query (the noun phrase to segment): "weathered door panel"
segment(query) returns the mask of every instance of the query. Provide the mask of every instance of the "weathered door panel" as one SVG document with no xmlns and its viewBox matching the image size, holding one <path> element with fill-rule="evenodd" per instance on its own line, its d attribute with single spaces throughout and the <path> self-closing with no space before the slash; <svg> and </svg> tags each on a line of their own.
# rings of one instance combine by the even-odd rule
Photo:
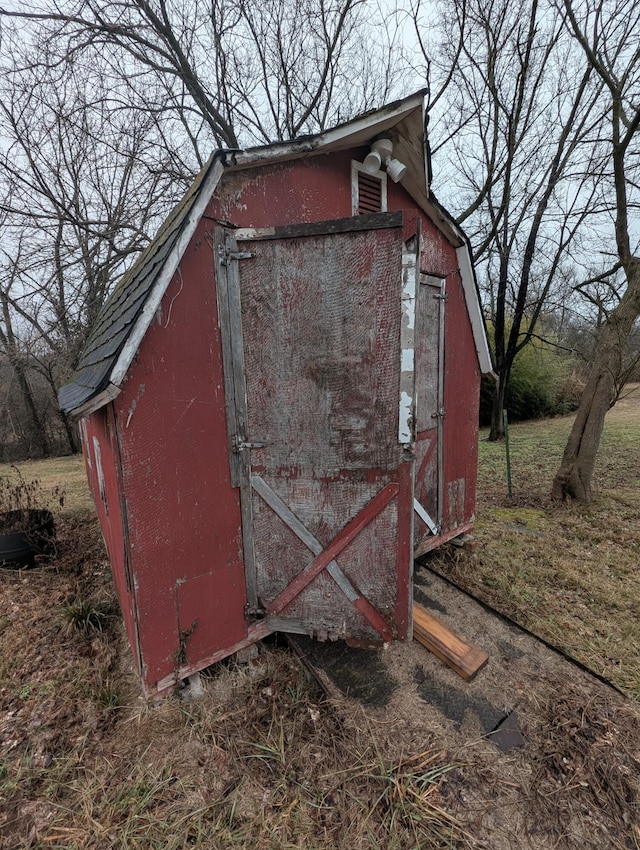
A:
<svg viewBox="0 0 640 850">
<path fill-rule="evenodd" d="M 442 527 L 443 496 L 442 491 L 442 467 L 443 451 L 442 440 L 444 357 L 444 328 L 445 284 L 444 279 L 421 273 L 416 301 L 416 442 L 415 481 L 416 517 L 414 539 L 416 551 L 426 542 L 435 537 Z"/>
<path fill-rule="evenodd" d="M 404 468 L 411 465 L 398 438 L 401 397 L 403 249 L 401 219 L 396 213 L 375 230 L 367 229 L 305 234 L 299 227 L 295 236 L 243 240 L 234 254 L 251 254 L 251 259 L 238 259 L 241 313 L 242 355 L 246 393 L 245 428 L 235 442 L 243 456 L 244 496 L 250 499 L 243 515 L 252 527 L 247 539 L 255 572 L 249 579 L 265 615 L 287 619 L 292 630 L 368 639 L 406 637 L 410 621 L 411 540 L 398 524 L 401 510 L 411 513 L 412 477 Z"/>
</svg>

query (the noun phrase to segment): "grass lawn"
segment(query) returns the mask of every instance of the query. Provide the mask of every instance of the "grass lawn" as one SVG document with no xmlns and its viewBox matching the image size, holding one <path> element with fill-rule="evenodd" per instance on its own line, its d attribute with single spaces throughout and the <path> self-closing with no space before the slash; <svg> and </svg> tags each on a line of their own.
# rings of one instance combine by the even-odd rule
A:
<svg viewBox="0 0 640 850">
<path fill-rule="evenodd" d="M 640 701 L 640 479 L 640 387 L 636 385 L 608 414 L 595 472 L 595 499 L 590 505 L 552 503 L 548 496 L 572 422 L 571 417 L 516 424 L 509 430 L 513 497 L 508 496 L 504 443 L 489 443 L 481 433 L 475 553 L 448 551 L 435 555 L 430 565 L 466 589 L 574 657 Z"/>
</svg>

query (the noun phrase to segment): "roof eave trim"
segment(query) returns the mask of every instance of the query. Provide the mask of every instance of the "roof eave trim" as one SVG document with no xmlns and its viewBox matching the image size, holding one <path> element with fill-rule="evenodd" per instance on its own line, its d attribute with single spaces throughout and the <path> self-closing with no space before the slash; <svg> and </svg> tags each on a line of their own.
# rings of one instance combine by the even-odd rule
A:
<svg viewBox="0 0 640 850">
<path fill-rule="evenodd" d="M 456 248 L 456 254 L 469 316 L 471 322 L 480 371 L 484 375 L 494 375 L 493 365 L 484 323 L 482 316 L 478 293 L 472 265 L 469 247 L 466 241 L 460 247 Z"/>
<path fill-rule="evenodd" d="M 347 148 L 351 138 L 368 130 L 374 131 L 376 126 L 391 120 L 397 122 L 416 109 L 420 108 L 424 115 L 424 90 L 421 90 L 395 104 L 373 111 L 344 124 L 315 135 L 287 142 L 279 142 L 271 145 L 252 148 L 228 154 L 227 167 L 245 167 L 283 159 L 288 159 L 306 154 L 320 152 L 325 149 L 338 149 L 342 142 Z"/>
<path fill-rule="evenodd" d="M 71 410 L 68 415 L 72 416 L 75 419 L 81 419 L 90 415 L 115 399 L 121 393 L 121 388 L 111 383 L 109 383 L 105 389 L 92 397 L 81 405 Z"/>
</svg>

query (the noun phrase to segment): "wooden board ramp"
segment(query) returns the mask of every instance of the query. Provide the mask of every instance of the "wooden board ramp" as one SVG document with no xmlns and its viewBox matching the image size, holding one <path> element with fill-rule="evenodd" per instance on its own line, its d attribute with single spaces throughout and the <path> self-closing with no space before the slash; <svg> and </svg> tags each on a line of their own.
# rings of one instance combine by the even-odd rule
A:
<svg viewBox="0 0 640 850">
<path fill-rule="evenodd" d="M 420 605 L 414 602 L 413 607 L 413 618 L 414 622 L 413 637 L 466 681 L 470 682 L 488 661 L 489 655 L 481 649 L 465 642 L 463 638 L 455 633 Z"/>
</svg>

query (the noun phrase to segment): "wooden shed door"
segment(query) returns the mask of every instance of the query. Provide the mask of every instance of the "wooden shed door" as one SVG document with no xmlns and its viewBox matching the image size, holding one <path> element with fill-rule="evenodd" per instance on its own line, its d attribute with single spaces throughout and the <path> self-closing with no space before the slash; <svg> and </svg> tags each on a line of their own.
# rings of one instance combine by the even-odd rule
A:
<svg viewBox="0 0 640 850">
<path fill-rule="evenodd" d="M 445 278 L 421 272 L 417 289 L 416 312 L 416 460 L 414 504 L 416 515 L 414 542 L 416 556 L 431 548 L 442 529 L 443 519 L 443 429 L 444 407 L 444 340 L 446 292 Z"/>
<path fill-rule="evenodd" d="M 226 231 L 222 250 L 231 332 L 227 355 L 233 362 L 236 426 L 232 450 L 243 507 L 243 529 L 248 598 L 252 615 L 271 617 L 279 629 L 362 640 L 406 638 L 411 628 L 412 521 L 413 515 L 413 425 L 406 391 L 413 375 L 412 326 L 402 302 L 409 300 L 415 277 L 415 255 L 402 245 L 402 213 L 390 213 L 263 231 Z"/>
</svg>

